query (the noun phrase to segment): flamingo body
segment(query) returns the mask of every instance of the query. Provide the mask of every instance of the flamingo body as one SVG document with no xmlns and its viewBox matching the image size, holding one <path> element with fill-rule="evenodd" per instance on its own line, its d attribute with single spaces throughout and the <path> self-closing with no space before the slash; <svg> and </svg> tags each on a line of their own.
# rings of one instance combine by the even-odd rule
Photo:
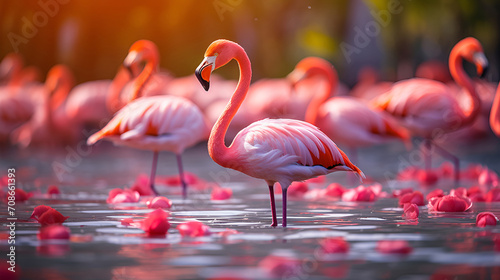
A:
<svg viewBox="0 0 500 280">
<path fill-rule="evenodd" d="M 467 117 L 450 88 L 444 84 L 433 80 L 418 78 L 413 78 L 395 83 L 391 90 L 377 99 L 376 103 L 378 107 L 388 112 L 401 120 L 403 124 L 415 134 L 424 137 L 432 137 L 437 129 L 448 131 L 456 130 L 461 127 L 461 124 Z"/>
<path fill-rule="evenodd" d="M 140 98 L 130 103 L 120 110 L 105 127 L 93 135 L 88 139 L 87 143 L 91 145 L 101 139 L 106 139 L 111 141 L 115 144 L 140 149 L 156 151 L 169 151 L 179 154 L 183 152 L 185 148 L 192 146 L 208 136 L 208 128 L 203 115 L 199 109 L 189 101 L 182 97 L 164 96 L 153 96 L 155 97 Z"/>
<path fill-rule="evenodd" d="M 383 143 L 389 140 L 398 138 L 406 141 L 410 138 L 407 133 L 400 127 L 392 117 L 383 112 L 373 110 L 360 101 L 353 98 L 345 97 L 332 97 L 319 108 L 316 123 L 322 130 L 327 135 L 341 145 L 353 147 L 358 147 L 369 146 Z"/>
<path fill-rule="evenodd" d="M 350 162 L 340 149 L 327 136 L 314 126 L 306 122 L 288 119 L 265 119 L 253 123 L 238 133 L 228 151 L 232 160 L 223 166 L 234 169 L 253 177 L 263 179 L 270 183 L 279 182 L 281 186 L 288 186 L 294 181 L 301 181 L 340 170 L 356 172 L 362 174 L 360 170 Z"/>
</svg>

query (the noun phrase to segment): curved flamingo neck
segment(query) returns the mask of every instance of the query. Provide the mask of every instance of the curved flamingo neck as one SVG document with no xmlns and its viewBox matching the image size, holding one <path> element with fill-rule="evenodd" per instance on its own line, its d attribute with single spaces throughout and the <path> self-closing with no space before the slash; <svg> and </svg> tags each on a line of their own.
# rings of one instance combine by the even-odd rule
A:
<svg viewBox="0 0 500 280">
<path fill-rule="evenodd" d="M 465 89 L 469 95 L 472 101 L 471 107 L 463 112 L 465 117 L 462 121 L 462 125 L 470 124 L 473 120 L 474 121 L 479 112 L 481 102 L 479 97 L 476 91 L 472 81 L 469 77 L 465 72 L 463 68 L 463 55 L 459 52 L 463 49 L 455 47 L 451 50 L 449 61 L 449 66 L 450 72 L 455 82 Z"/>
<path fill-rule="evenodd" d="M 120 95 L 126 83 L 131 80 L 130 75 L 125 68 L 121 67 L 113 79 L 110 86 L 108 94 L 106 98 L 106 105 L 109 112 L 114 113 L 126 104 L 121 104 L 120 99 Z"/>
<path fill-rule="evenodd" d="M 338 77 L 335 70 L 332 66 L 327 67 L 323 65 L 315 65 L 313 69 L 308 70 L 310 71 L 314 70 L 317 73 L 325 78 L 326 82 L 326 86 L 323 92 L 314 96 L 307 108 L 305 117 L 305 121 L 316 125 L 319 109 L 323 103 L 327 101 L 330 97 L 331 92 L 337 87 L 338 83 Z"/>
<path fill-rule="evenodd" d="M 153 75 L 157 73 L 159 65 L 159 60 L 157 56 L 153 55 L 151 55 L 145 66 L 139 75 L 134 79 L 133 84 L 133 93 L 131 97 L 128 101 L 129 102 L 138 98 L 142 96 L 143 94 L 143 90 L 146 84 L 150 79 Z"/>
<path fill-rule="evenodd" d="M 496 94 L 495 97 L 490 113 L 490 126 L 494 133 L 499 137 L 500 137 L 500 83 L 497 88 Z"/>
<path fill-rule="evenodd" d="M 240 72 L 239 80 L 236 88 L 225 108 L 212 129 L 210 135 L 208 142 L 208 150 L 209 154 L 214 161 L 220 165 L 226 167 L 230 164 L 231 159 L 228 156 L 232 143 L 230 147 L 226 146 L 224 141 L 227 130 L 232 120 L 246 96 L 250 85 L 252 73 L 250 60 L 249 59 L 243 48 L 238 45 L 233 45 L 234 51 L 235 53 L 233 57 L 238 63 Z"/>
</svg>

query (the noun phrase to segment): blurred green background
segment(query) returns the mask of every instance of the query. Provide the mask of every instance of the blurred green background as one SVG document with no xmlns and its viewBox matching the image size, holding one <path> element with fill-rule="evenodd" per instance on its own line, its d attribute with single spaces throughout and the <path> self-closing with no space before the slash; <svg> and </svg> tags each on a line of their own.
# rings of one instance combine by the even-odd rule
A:
<svg viewBox="0 0 500 280">
<path fill-rule="evenodd" d="M 473 36 L 481 41 L 492 67 L 488 80 L 498 81 L 500 13 L 500 0 L 471 1 L 467 0 L 367 0 L 341 1 L 319 0 L 177 0 L 102 0 L 98 1 L 76 0 L 28 0 L 16 1 L 2 0 L 0 4 L 0 58 L 11 51 L 17 51 L 25 57 L 25 64 L 38 66 L 44 75 L 53 64 L 65 63 L 74 71 L 77 82 L 99 79 L 111 79 L 125 56 L 131 44 L 138 39 L 149 39 L 158 44 L 161 55 L 161 66 L 177 76 L 191 75 L 202 59 L 206 47 L 215 39 L 224 38 L 236 41 L 246 49 L 252 62 L 255 80 L 266 77 L 282 77 L 289 73 L 300 59 L 312 55 L 323 57 L 334 63 L 339 72 L 341 80 L 351 86 L 356 82 L 356 75 L 363 66 L 370 65 L 378 69 L 384 79 L 391 80 L 412 77 L 417 64 L 429 59 L 436 59 L 445 62 L 453 45 L 464 37 Z M 236 79 L 238 74 L 235 66 L 220 70 L 223 76 Z"/>
</svg>

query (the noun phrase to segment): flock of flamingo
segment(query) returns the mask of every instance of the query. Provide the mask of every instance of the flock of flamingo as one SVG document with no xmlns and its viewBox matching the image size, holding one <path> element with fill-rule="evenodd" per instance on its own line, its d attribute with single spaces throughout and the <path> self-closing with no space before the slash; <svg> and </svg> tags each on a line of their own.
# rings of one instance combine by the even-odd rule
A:
<svg viewBox="0 0 500 280">
<path fill-rule="evenodd" d="M 335 69 L 330 62 L 318 57 L 308 57 L 299 62 L 286 78 L 257 81 L 251 85 L 252 73 L 250 60 L 243 48 L 230 40 L 216 40 L 207 48 L 203 60 L 192 76 L 175 78 L 159 69 L 159 52 L 153 41 L 139 40 L 133 44 L 113 80 L 92 81 L 73 87 L 73 78 L 70 69 L 63 65 L 56 65 L 49 71 L 44 84 L 36 82 L 40 74 L 33 67 L 23 67 L 21 58 L 15 54 L 7 55 L 0 64 L 0 140 L 3 145 L 46 147 L 58 147 L 74 143 L 83 139 L 82 130 L 88 128 L 101 129 L 86 139 L 88 146 L 107 139 L 117 145 L 153 151 L 153 163 L 149 180 L 150 191 L 155 195 L 159 194 L 154 185 L 159 151 L 175 152 L 178 164 L 180 185 L 186 198 L 188 184 L 184 173 L 181 154 L 186 149 L 208 138 L 208 151 L 211 158 L 220 165 L 266 181 L 269 190 L 272 215 L 272 226 L 278 226 L 273 186 L 278 182 L 282 190 L 282 226 L 287 227 L 287 190 L 292 183 L 339 171 L 353 172 L 361 179 L 366 176 L 355 164 L 358 160 L 355 149 L 394 140 L 402 141 L 410 148 L 412 136 L 424 137 L 423 148 L 427 156 L 427 169 L 431 164 L 431 150 L 450 158 L 454 164 L 454 178 L 458 182 L 460 168 L 458 159 L 437 144 L 434 139 L 443 135 L 482 125 L 488 118 L 492 131 L 500 138 L 500 92 L 496 85 L 470 78 L 463 69 L 463 59 L 474 64 L 480 77 L 487 70 L 488 62 L 479 41 L 470 37 L 458 42 L 451 51 L 449 59 L 449 73 L 439 65 L 423 65 L 417 77 L 392 83 L 378 81 L 372 70 L 365 70 L 350 95 L 344 94 Z M 238 62 L 240 74 L 239 82 L 227 80 L 211 73 L 234 59 Z M 336 143 L 348 149 L 347 154 L 337 147 Z M 228 147 L 225 141 L 231 139 L 231 143 Z"/>
</svg>

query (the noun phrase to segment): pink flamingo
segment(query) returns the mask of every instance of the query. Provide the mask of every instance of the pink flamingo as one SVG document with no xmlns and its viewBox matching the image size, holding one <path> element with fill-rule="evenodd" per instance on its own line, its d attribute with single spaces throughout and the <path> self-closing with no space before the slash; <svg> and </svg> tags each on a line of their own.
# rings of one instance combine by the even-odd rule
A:
<svg viewBox="0 0 500 280">
<path fill-rule="evenodd" d="M 496 95 L 491 109 L 489 121 L 490 121 L 490 127 L 497 137 L 500 137 L 500 83 L 497 88 Z"/>
<path fill-rule="evenodd" d="M 63 65 L 56 65 L 50 69 L 45 82 L 44 88 L 38 91 L 39 97 L 35 96 L 34 103 L 37 104 L 33 115 L 29 122 L 24 124 L 12 132 L 11 138 L 13 143 L 17 143 L 22 147 L 35 146 L 56 147 L 60 144 L 65 144 L 75 142 L 77 132 L 66 116 L 64 108 L 64 103 L 70 90 L 73 85 L 73 76 L 69 69 Z"/>
<path fill-rule="evenodd" d="M 393 83 L 392 82 L 382 81 L 379 80 L 379 76 L 376 70 L 369 66 L 365 66 L 367 67 L 362 68 L 358 74 L 358 81 L 356 85 L 352 89 L 349 94 L 351 96 L 359 99 L 364 102 L 368 102 L 373 99 L 390 89 Z"/>
<path fill-rule="evenodd" d="M 88 138 L 87 144 L 91 145 L 102 139 L 111 140 L 114 144 L 153 151 L 153 162 L 149 184 L 154 194 L 159 195 L 154 186 L 154 181 L 159 151 L 170 151 L 176 154 L 183 194 L 186 198 L 187 188 L 184 177 L 181 154 L 187 148 L 205 139 L 208 135 L 209 129 L 203 114 L 198 107 L 188 100 L 181 97 L 163 95 L 159 96 L 139 97 L 143 86 L 151 77 L 155 75 L 158 67 L 158 50 L 152 42 L 141 40 L 139 44 L 135 44 L 124 62 L 125 66 L 136 64 L 144 60 L 148 61 L 142 73 L 134 80 L 135 90 L 132 94 L 132 99 L 137 98 L 118 111 L 106 126 Z"/>
<path fill-rule="evenodd" d="M 476 65 L 478 74 L 482 75 L 488 64 L 481 45 L 475 38 L 469 37 L 458 42 L 451 51 L 449 61 L 449 68 L 454 81 L 466 90 L 472 102 L 467 108 L 461 108 L 454 94 L 454 90 L 441 82 L 420 78 L 413 78 L 395 83 L 391 90 L 373 101 L 374 106 L 385 110 L 401 120 L 406 127 L 413 133 L 425 137 L 424 144 L 429 151 L 433 147 L 444 156 L 452 158 L 455 166 L 455 181 L 459 181 L 459 159 L 435 144 L 433 138 L 441 136 L 445 133 L 457 130 L 471 124 L 478 114 L 481 106 L 481 101 L 470 78 L 466 74 L 462 65 L 462 59 L 472 62 Z M 427 169 L 430 169 L 430 154 L 426 161 Z"/>
<path fill-rule="evenodd" d="M 398 139 L 407 142 L 410 140 L 409 134 L 405 128 L 401 127 L 393 117 L 382 111 L 377 111 L 372 109 L 358 99 L 347 96 L 334 97 L 330 98 L 330 92 L 335 89 L 338 81 L 337 73 L 334 67 L 326 60 L 316 57 L 309 57 L 300 61 L 296 66 L 294 71 L 289 74 L 289 79 L 295 84 L 307 77 L 312 76 L 319 76 L 327 80 L 328 86 L 312 100 L 307 109 L 305 121 L 317 126 L 327 135 L 338 144 L 345 147 L 350 147 L 353 153 L 351 156 L 355 155 L 355 149 L 359 147 L 375 145 L 391 140 Z"/>
<path fill-rule="evenodd" d="M 294 181 L 301 181 L 340 170 L 355 172 L 364 178 L 362 171 L 349 161 L 348 157 L 336 146 L 334 142 L 317 128 L 306 122 L 288 119 L 267 119 L 255 122 L 238 133 L 229 147 L 225 145 L 224 138 L 231 121 L 242 103 L 249 89 L 251 77 L 251 67 L 249 59 L 243 48 L 234 42 L 226 40 L 216 40 L 206 50 L 204 59 L 197 69 L 195 73 L 205 90 L 209 89 L 210 74 L 213 70 L 223 66 L 233 59 L 238 62 L 240 71 L 240 78 L 237 86 L 227 105 L 211 131 L 208 143 L 209 154 L 213 160 L 221 166 L 237 170 L 252 177 L 263 179 L 268 183 L 271 204 L 272 218 L 272 226 L 277 226 L 277 222 L 274 197 L 274 183 L 279 182 L 282 188 L 283 206 L 283 228 L 287 225 L 286 217 L 287 203 L 287 188 Z"/>
</svg>

